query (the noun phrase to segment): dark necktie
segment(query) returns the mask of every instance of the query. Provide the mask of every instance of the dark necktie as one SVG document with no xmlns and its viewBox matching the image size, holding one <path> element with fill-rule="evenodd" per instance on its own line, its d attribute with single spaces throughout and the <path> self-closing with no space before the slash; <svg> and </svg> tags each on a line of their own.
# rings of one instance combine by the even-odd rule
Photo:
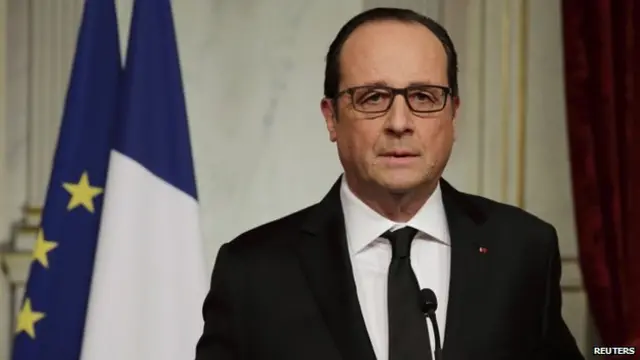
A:
<svg viewBox="0 0 640 360">
<path fill-rule="evenodd" d="M 392 257 L 388 274 L 388 309 L 389 331 L 389 360 L 427 360 L 432 359 L 427 324 L 420 307 L 420 289 L 415 275 L 411 267 L 410 258 L 410 247 L 417 230 L 410 227 L 405 227 L 392 232 L 388 230 L 382 237 L 390 240 L 392 247 Z"/>
</svg>

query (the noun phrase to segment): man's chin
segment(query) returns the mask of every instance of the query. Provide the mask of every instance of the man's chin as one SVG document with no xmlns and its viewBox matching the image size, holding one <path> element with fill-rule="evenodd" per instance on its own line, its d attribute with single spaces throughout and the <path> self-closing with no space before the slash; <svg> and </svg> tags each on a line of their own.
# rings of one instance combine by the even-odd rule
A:
<svg viewBox="0 0 640 360">
<path fill-rule="evenodd" d="M 392 193 L 400 195 L 410 192 L 424 184 L 426 179 L 422 177 L 414 176 L 410 176 L 413 174 L 388 174 L 379 179 L 378 184 Z"/>
</svg>

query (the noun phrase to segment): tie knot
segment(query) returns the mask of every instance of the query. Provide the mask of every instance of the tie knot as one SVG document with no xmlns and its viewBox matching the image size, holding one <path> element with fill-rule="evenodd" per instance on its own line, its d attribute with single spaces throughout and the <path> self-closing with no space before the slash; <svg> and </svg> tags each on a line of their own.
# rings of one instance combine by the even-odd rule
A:
<svg viewBox="0 0 640 360">
<path fill-rule="evenodd" d="M 390 241 L 392 248 L 392 258 L 404 258 L 409 257 L 410 253 L 410 249 L 411 243 L 418 230 L 411 227 L 403 227 L 403 228 L 393 231 L 390 230 L 384 233 L 381 237 L 388 239 Z"/>
</svg>

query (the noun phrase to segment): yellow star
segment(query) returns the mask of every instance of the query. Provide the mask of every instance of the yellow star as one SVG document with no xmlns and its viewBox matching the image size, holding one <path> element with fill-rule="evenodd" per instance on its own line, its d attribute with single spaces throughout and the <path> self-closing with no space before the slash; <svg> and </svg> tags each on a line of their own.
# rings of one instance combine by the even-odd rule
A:
<svg viewBox="0 0 640 360">
<path fill-rule="evenodd" d="M 41 312 L 36 312 L 32 310 L 31 303 L 30 299 L 27 298 L 18 316 L 16 333 L 19 334 L 24 331 L 33 339 L 35 339 L 35 329 L 34 327 L 35 323 L 39 321 L 45 317 L 45 314 Z"/>
<path fill-rule="evenodd" d="M 66 209 L 71 210 L 80 205 L 84 206 L 89 212 L 93 213 L 94 209 L 93 198 L 102 193 L 103 189 L 98 187 L 94 187 L 90 185 L 87 172 L 85 170 L 82 174 L 78 183 L 64 183 L 62 187 L 71 194 L 71 198 Z"/>
<path fill-rule="evenodd" d="M 46 240 L 42 228 L 38 233 L 36 241 L 33 252 L 33 258 L 39 262 L 43 267 L 47 268 L 49 267 L 48 258 L 47 256 L 48 252 L 54 249 L 58 246 L 58 243 L 51 241 Z"/>
</svg>

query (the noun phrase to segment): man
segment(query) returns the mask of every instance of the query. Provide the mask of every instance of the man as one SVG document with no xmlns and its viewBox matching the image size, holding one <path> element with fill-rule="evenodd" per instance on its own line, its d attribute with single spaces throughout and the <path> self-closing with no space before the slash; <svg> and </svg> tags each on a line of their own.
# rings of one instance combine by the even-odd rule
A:
<svg viewBox="0 0 640 360">
<path fill-rule="evenodd" d="M 560 265 L 556 232 L 552 226 L 516 208 L 459 192 L 440 177 L 452 151 L 457 110 L 459 106 L 456 51 L 446 31 L 434 21 L 408 10 L 379 8 L 357 15 L 342 28 L 328 51 L 322 109 L 331 142 L 335 142 L 345 172 L 320 203 L 247 232 L 220 248 L 211 280 L 211 289 L 204 303 L 204 330 L 197 347 L 197 360 L 243 359 L 348 360 L 376 359 L 387 360 L 430 359 L 436 347 L 433 329 L 428 325 L 421 308 L 420 289 L 431 288 L 439 300 L 436 313 L 442 336 L 444 360 L 513 359 L 583 359 L 561 316 Z"/>
</svg>

